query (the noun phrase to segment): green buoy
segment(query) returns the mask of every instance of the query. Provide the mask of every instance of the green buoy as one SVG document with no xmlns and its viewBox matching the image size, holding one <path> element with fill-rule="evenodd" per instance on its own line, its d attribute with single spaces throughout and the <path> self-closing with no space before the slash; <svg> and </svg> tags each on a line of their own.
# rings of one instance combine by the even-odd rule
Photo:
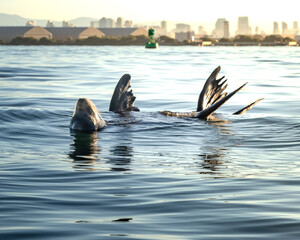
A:
<svg viewBox="0 0 300 240">
<path fill-rule="evenodd" d="M 158 44 L 155 39 L 154 28 L 153 30 L 152 28 L 148 30 L 148 37 L 149 41 L 146 43 L 145 47 L 148 48 L 157 48 L 158 46 Z"/>
</svg>

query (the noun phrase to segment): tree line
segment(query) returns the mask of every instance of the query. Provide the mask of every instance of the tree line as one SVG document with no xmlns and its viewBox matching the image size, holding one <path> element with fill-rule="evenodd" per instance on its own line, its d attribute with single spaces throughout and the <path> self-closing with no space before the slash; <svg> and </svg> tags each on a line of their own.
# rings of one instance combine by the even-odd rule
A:
<svg viewBox="0 0 300 240">
<path fill-rule="evenodd" d="M 135 36 L 130 35 L 118 38 L 112 37 L 103 37 L 101 38 L 94 36 L 83 39 L 78 39 L 74 40 L 70 38 L 63 41 L 57 41 L 54 39 L 50 39 L 44 38 L 38 39 L 30 37 L 17 37 L 13 39 L 9 42 L 6 42 L 0 39 L 0 44 L 11 45 L 89 45 L 93 46 L 104 45 L 113 45 L 117 46 L 128 45 L 144 45 L 148 41 L 148 37 L 143 35 Z M 256 43 L 264 42 L 277 43 L 287 43 L 294 40 L 288 37 L 283 37 L 280 35 L 269 35 L 265 37 L 258 35 L 249 36 L 247 35 L 239 35 L 235 37 L 230 39 L 229 38 L 213 39 L 208 37 L 204 37 L 199 40 L 204 41 L 210 41 L 215 44 L 222 43 L 241 43 L 245 42 Z M 173 38 L 165 36 L 160 36 L 156 41 L 161 45 L 193 45 L 193 43 L 189 41 L 180 42 Z"/>
</svg>

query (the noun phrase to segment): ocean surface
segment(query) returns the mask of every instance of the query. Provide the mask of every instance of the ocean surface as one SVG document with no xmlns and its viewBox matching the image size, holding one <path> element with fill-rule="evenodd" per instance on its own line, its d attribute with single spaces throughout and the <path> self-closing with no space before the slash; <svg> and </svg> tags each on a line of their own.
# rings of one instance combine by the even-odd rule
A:
<svg viewBox="0 0 300 240">
<path fill-rule="evenodd" d="M 66 240 L 131 239 L 300 239 L 300 47 L 161 47 L 155 50 L 142 47 L 35 46 L 0 46 L 0 239 L 62 239 Z M 247 81 L 247 87 L 233 97 L 216 112 L 220 121 L 209 122 L 196 119 L 163 116 L 158 112 L 165 110 L 188 112 L 196 109 L 198 96 L 206 79 L 217 66 L 223 67 L 219 76 L 225 75 L 228 80 L 228 90 L 232 91 Z M 70 132 L 69 124 L 76 102 L 79 97 L 86 97 L 93 101 L 108 124 L 102 131 L 93 133 Z M 133 92 L 137 98 L 135 105 L 142 111 L 123 116 L 108 111 L 111 96 L 118 80 L 125 73 L 131 74 Z M 244 115 L 238 116 L 231 114 L 261 97 L 265 99 Z"/>
</svg>

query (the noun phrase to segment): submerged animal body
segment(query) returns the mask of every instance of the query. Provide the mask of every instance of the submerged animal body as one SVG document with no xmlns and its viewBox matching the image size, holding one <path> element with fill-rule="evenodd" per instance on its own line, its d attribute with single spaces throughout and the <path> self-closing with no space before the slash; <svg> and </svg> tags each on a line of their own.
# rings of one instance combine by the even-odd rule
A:
<svg viewBox="0 0 300 240">
<path fill-rule="evenodd" d="M 96 107 L 92 101 L 86 98 L 80 98 L 77 102 L 75 108 L 70 124 L 70 129 L 78 131 L 97 131 L 107 126 L 106 122 L 104 121 Z M 132 90 L 128 91 L 130 87 L 130 80 L 131 78 L 129 74 L 124 74 L 120 79 L 118 83 L 115 88 L 114 92 L 112 96 L 109 110 L 112 111 L 122 113 L 132 111 L 139 111 L 139 109 L 133 106 L 136 98 L 133 94 Z"/>
<path fill-rule="evenodd" d="M 80 98 L 76 103 L 75 109 L 70 123 L 70 127 L 72 130 L 83 131 L 96 131 L 106 126 L 106 123 L 101 116 L 96 107 L 92 101 L 86 98 Z"/>
<path fill-rule="evenodd" d="M 205 83 L 203 88 L 199 96 L 197 110 L 192 112 L 186 113 L 180 113 L 168 111 L 167 110 L 160 113 L 167 116 L 184 117 L 192 117 L 207 120 L 213 119 L 212 114 L 220 107 L 245 86 L 247 83 L 244 84 L 240 87 L 234 91 L 230 93 L 224 92 L 227 86 L 227 80 L 222 80 L 225 78 L 224 76 L 219 79 L 217 77 L 221 69 L 220 65 L 213 71 Z M 234 113 L 235 115 L 242 114 L 246 112 L 251 109 L 254 105 L 264 98 L 261 98 L 238 111 Z"/>
</svg>

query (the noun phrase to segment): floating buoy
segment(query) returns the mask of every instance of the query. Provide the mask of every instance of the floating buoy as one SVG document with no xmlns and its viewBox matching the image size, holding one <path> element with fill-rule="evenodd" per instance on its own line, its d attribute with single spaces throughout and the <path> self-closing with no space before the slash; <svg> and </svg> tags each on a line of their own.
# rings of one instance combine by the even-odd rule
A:
<svg viewBox="0 0 300 240">
<path fill-rule="evenodd" d="M 152 28 L 148 30 L 148 38 L 150 40 L 146 43 L 145 47 L 148 48 L 157 48 L 158 46 L 158 44 L 155 39 L 155 33 L 154 28 L 153 30 Z"/>
</svg>

